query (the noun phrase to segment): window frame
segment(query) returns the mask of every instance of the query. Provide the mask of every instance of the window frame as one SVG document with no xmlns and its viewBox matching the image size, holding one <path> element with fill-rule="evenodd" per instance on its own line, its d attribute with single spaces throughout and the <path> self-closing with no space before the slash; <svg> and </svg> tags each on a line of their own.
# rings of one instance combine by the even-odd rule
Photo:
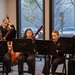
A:
<svg viewBox="0 0 75 75">
<path fill-rule="evenodd" d="M 21 0 L 16 0 L 16 18 L 17 24 L 16 22 L 17 28 L 17 38 L 21 37 L 21 33 L 20 35 L 21 29 L 21 14 L 20 16 L 21 12 L 20 9 L 21 11 Z M 45 25 L 45 0 L 43 0 L 43 25 Z M 45 28 L 43 28 L 43 39 L 45 39 Z"/>
</svg>

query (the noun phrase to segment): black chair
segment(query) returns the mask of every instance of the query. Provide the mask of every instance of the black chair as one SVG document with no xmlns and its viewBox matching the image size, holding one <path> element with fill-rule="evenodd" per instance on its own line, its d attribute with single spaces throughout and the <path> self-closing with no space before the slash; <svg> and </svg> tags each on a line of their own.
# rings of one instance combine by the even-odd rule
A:
<svg viewBox="0 0 75 75">
<path fill-rule="evenodd" d="M 58 66 L 55 72 L 55 75 L 67 75 L 66 70 L 66 55 L 64 55 L 65 59 L 62 63 L 58 64 Z M 50 70 L 48 75 L 53 73 L 51 72 L 52 64 L 52 58 L 50 62 L 51 65 L 49 66 Z M 57 70 L 60 64 L 60 66 L 63 65 L 62 68 L 62 72 L 58 71 Z M 65 71 L 65 72 L 64 73 L 64 71 Z"/>
<path fill-rule="evenodd" d="M 58 66 L 62 64 L 63 64 L 62 71 L 63 72 L 55 72 L 55 74 L 67 75 L 66 72 L 66 55 L 65 57 L 65 61 L 64 59 L 63 63 L 59 64 Z M 64 73 L 64 71 L 65 71 L 65 72 Z"/>
<path fill-rule="evenodd" d="M 7 41 L 0 41 L 0 52 L 1 56 L 2 54 L 6 54 L 8 51 Z M 6 69 L 5 64 L 5 63 L 1 58 L 0 62 L 0 66 L 1 64 L 2 70 L 1 69 L 0 73 L 4 73 L 2 74 L 6 73 L 5 69 L 6 71 L 5 67 Z"/>
<path fill-rule="evenodd" d="M 5 68 L 4 63 L 1 59 L 0 61 L 0 68 L 2 68 L 2 70 L 0 70 L 0 73 L 4 73 L 3 74 L 5 73 Z"/>
</svg>

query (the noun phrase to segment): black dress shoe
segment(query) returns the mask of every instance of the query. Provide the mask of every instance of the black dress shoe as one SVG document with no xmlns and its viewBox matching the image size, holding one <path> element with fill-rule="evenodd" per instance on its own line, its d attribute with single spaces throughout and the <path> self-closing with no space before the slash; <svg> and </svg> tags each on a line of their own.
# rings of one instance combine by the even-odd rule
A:
<svg viewBox="0 0 75 75">
<path fill-rule="evenodd" d="M 31 74 L 34 75 L 36 74 Z"/>
<path fill-rule="evenodd" d="M 20 73 L 19 71 L 19 75 L 22 75 L 21 71 Z"/>
<path fill-rule="evenodd" d="M 5 74 L 8 75 L 8 73 Z"/>
</svg>

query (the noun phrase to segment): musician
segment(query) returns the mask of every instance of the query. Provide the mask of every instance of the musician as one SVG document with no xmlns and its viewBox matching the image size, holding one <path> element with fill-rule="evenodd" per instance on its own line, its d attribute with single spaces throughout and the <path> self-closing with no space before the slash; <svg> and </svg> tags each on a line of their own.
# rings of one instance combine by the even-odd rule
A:
<svg viewBox="0 0 75 75">
<path fill-rule="evenodd" d="M 7 30 L 8 26 L 7 28 L 8 20 L 6 19 L 7 18 L 3 19 L 2 26 L 1 24 L 0 29 L 2 32 L 2 37 L 6 34 Z"/>
<path fill-rule="evenodd" d="M 8 19 L 8 28 L 11 29 L 15 30 L 15 28 L 13 24 L 11 24 L 10 20 L 8 15 L 6 15 L 6 19 Z"/>
<path fill-rule="evenodd" d="M 8 55 L 9 54 L 0 54 L 0 60 L 3 60 L 5 62 L 6 70 L 7 73 L 5 74 L 8 75 L 8 74 L 11 70 L 11 61 Z M 3 32 L 5 32 L 7 28 L 7 26 L 8 20 L 6 19 L 4 19 L 2 25 L 0 26 L 0 30 Z M 3 34 L 2 32 L 2 38 L 5 34 L 6 33 Z M 2 40 L 4 39 L 0 39 L 0 41 Z M 1 37 L 1 36 L 0 35 L 0 37 Z"/>
<path fill-rule="evenodd" d="M 54 45 L 55 46 L 56 54 L 57 55 L 53 55 L 52 59 L 52 63 L 50 65 L 50 63 L 51 57 L 50 56 L 46 57 L 46 65 L 44 65 L 43 73 L 46 75 L 49 75 L 50 66 L 52 64 L 51 75 L 55 75 L 55 72 L 58 65 L 59 64 L 63 63 L 65 59 L 64 54 L 65 53 L 63 53 L 66 48 L 66 46 L 65 42 L 61 39 L 59 38 L 59 34 L 58 30 L 54 30 L 52 33 L 53 46 Z"/>
<path fill-rule="evenodd" d="M 2 37 L 4 37 L 8 31 L 8 30 L 13 29 L 11 33 L 12 34 L 9 34 L 7 38 L 4 39 L 8 40 L 12 40 L 10 39 L 15 36 L 15 29 L 14 25 L 9 25 L 9 21 L 6 17 L 4 20 L 3 18 L 2 26 L 1 24 L 0 29 L 2 33 Z"/>
<path fill-rule="evenodd" d="M 19 56 L 19 59 L 18 59 L 18 72 L 19 72 L 19 75 L 21 75 L 23 70 L 23 64 L 22 61 L 24 62 L 25 61 L 27 62 L 28 65 L 28 73 L 31 73 L 32 75 L 35 75 L 35 52 L 30 53 L 30 52 L 25 53 Z M 24 34 L 24 37 L 22 37 L 27 39 L 32 39 L 33 33 L 31 29 L 27 29 Z M 22 55 L 24 55 L 22 56 Z M 23 58 L 22 58 L 23 57 Z"/>
</svg>

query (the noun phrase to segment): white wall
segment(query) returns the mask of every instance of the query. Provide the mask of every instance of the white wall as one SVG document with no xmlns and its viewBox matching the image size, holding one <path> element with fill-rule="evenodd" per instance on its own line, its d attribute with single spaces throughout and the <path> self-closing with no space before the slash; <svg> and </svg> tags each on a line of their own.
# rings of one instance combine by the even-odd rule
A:
<svg viewBox="0 0 75 75">
<path fill-rule="evenodd" d="M 0 25 L 1 25 L 3 20 L 6 16 L 6 0 L 0 0 Z"/>
<path fill-rule="evenodd" d="M 10 18 L 10 22 L 15 25 L 16 28 L 16 0 L 6 0 L 6 11 L 7 9 L 6 13 L 9 17 Z"/>
</svg>

